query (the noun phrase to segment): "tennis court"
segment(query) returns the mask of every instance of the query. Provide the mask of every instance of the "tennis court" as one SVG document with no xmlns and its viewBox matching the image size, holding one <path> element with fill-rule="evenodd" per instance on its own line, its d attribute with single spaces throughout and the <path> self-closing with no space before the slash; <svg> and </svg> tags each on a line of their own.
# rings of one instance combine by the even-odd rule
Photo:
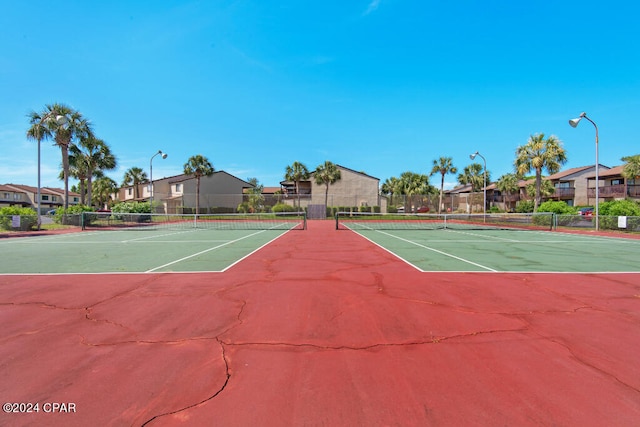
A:
<svg viewBox="0 0 640 427">
<path fill-rule="evenodd" d="M 640 272 L 551 273 L 507 271 L 508 265 L 489 263 L 518 250 L 527 262 L 512 269 L 533 268 L 534 247 L 558 248 L 575 239 L 580 255 L 567 260 L 588 271 L 590 262 L 582 246 L 611 249 L 598 235 L 570 236 L 556 232 L 476 229 L 455 227 L 412 230 L 396 220 L 372 230 L 337 230 L 334 221 L 310 221 L 307 229 L 263 230 L 208 228 L 193 229 L 159 229 L 153 221 L 141 226 L 108 224 L 71 235 L 3 239 L 0 244 L 2 259 L 0 282 L 0 356 L 3 378 L 0 387 L 4 412 L 0 414 L 0 425 L 86 426 L 91 425 L 170 426 L 196 425 L 277 426 L 287 425 L 380 426 L 402 425 L 635 426 L 640 418 L 640 365 L 636 362 L 640 341 Z M 46 269 L 62 270 L 58 263 L 85 269 L 82 263 L 108 265 L 119 274 L 5 274 L 17 264 L 36 264 L 47 255 Z M 637 239 L 602 239 L 617 242 L 617 253 L 636 250 L 636 260 L 625 267 L 632 272 L 637 262 Z M 468 261 L 452 263 L 433 249 L 469 258 L 492 269 L 470 268 Z M 104 260 L 112 255 L 135 274 L 126 274 Z M 236 254 L 211 271 L 216 258 L 227 252 Z M 436 268 L 426 264 L 418 268 L 420 257 L 438 259 Z"/>
<path fill-rule="evenodd" d="M 263 216 L 257 215 L 204 215 L 197 218 L 185 216 L 147 215 L 148 222 L 141 223 L 139 218 L 129 218 L 120 214 L 116 219 L 85 221 L 85 232 L 0 240 L 0 250 L 4 255 L 0 259 L 0 272 L 6 274 L 40 274 L 116 273 L 209 272 L 222 272 L 288 231 L 305 229 L 305 217 L 298 215 Z"/>
<path fill-rule="evenodd" d="M 538 221 L 530 216 L 499 216 L 465 215 L 463 219 L 455 215 L 438 217 L 431 215 L 382 216 L 345 214 L 337 218 L 337 228 L 354 230 L 373 243 L 385 249 L 420 271 L 445 272 L 562 272 L 587 273 L 640 272 L 640 240 L 550 231 L 550 218 L 538 217 L 548 221 Z"/>
</svg>

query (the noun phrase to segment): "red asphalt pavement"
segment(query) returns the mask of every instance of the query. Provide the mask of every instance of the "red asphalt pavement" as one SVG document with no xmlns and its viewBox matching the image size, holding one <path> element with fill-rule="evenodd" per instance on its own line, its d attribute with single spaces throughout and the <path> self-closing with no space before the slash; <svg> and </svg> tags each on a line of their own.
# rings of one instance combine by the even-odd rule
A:
<svg viewBox="0 0 640 427">
<path fill-rule="evenodd" d="M 224 273 L 202 274 L 79 275 L 57 276 L 0 276 L 0 399 L 5 403 L 38 404 L 38 413 L 0 413 L 1 426 L 302 426 L 425 426 L 478 425 L 637 426 L 640 419 L 640 274 L 590 275 L 551 274 L 421 273 L 352 232 L 334 230 L 332 221 L 309 221 L 309 230 L 290 232 Z"/>
</svg>

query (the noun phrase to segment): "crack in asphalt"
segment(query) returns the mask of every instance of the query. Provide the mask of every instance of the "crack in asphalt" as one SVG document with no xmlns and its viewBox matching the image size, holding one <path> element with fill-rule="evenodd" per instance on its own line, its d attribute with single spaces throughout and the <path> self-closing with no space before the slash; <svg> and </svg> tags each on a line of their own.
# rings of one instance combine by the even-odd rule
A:
<svg viewBox="0 0 640 427">
<path fill-rule="evenodd" d="M 221 349 L 222 357 L 224 361 L 225 367 L 225 373 L 226 377 L 224 382 L 222 386 L 216 391 L 211 395 L 195 403 L 191 404 L 179 409 L 156 415 L 144 422 L 141 426 L 143 427 L 162 417 L 173 415 L 190 409 L 196 407 L 209 401 L 217 397 L 221 393 L 222 393 L 227 386 L 231 377 L 230 371 L 229 362 L 226 356 L 226 352 L 224 344 L 219 340 L 217 340 L 220 345 Z"/>
</svg>

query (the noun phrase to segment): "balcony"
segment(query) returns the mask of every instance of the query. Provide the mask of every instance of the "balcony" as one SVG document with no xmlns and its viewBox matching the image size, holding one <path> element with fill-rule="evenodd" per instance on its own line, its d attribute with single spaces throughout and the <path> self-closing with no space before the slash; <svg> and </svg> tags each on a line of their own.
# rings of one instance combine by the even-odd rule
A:
<svg viewBox="0 0 640 427">
<path fill-rule="evenodd" d="M 617 184 L 619 185 L 599 186 L 599 198 L 625 198 L 626 196 L 625 192 L 626 186 L 623 184 Z M 595 188 L 588 188 L 587 193 L 588 198 L 595 198 Z M 629 186 L 632 187 L 637 187 L 635 186 Z M 630 196 L 633 197 L 638 197 L 636 196 Z"/>
<path fill-rule="evenodd" d="M 575 188 L 569 187 L 570 188 L 564 187 L 556 187 L 552 197 L 558 199 L 573 199 L 575 196 Z"/>
</svg>

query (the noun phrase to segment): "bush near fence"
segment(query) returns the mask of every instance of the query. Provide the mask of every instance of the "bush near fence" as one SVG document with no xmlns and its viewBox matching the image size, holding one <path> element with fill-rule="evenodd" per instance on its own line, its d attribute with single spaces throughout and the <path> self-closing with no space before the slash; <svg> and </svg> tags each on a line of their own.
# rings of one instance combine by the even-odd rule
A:
<svg viewBox="0 0 640 427">
<path fill-rule="evenodd" d="M 13 217 L 17 214 L 20 218 L 20 222 L 19 231 L 28 231 L 37 228 L 37 215 L 34 210 L 30 208 L 16 207 L 8 207 L 0 208 L 0 228 L 4 230 L 17 230 L 13 226 Z"/>
</svg>

